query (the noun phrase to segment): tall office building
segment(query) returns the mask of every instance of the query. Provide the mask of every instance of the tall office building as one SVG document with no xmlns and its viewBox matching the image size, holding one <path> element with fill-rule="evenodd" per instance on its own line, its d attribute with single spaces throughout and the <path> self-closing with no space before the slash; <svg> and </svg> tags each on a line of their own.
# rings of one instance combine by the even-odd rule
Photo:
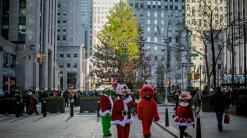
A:
<svg viewBox="0 0 247 138">
<path fill-rule="evenodd" d="M 48 1 L 44 0 L 1 0 L 0 4 L 1 12 L 1 21 L 0 30 L 2 37 L 16 44 L 16 88 L 21 90 L 26 89 L 32 88 L 37 89 L 58 89 L 57 81 L 57 77 L 56 50 L 57 46 L 56 39 L 56 20 L 57 0 L 52 0 Z M 37 62 L 37 56 L 43 57 L 42 62 Z"/>
<path fill-rule="evenodd" d="M 82 17 L 82 0 L 58 0 L 57 24 L 57 37 L 58 53 L 59 75 L 60 89 L 67 89 L 69 85 L 72 85 L 76 88 L 82 90 L 83 84 L 83 70 L 82 66 L 85 53 L 84 50 L 83 40 Z"/>
<path fill-rule="evenodd" d="M 186 57 L 186 52 L 182 52 L 177 49 L 171 48 L 163 45 L 168 45 L 176 47 L 185 48 L 185 49 L 189 46 L 187 29 L 184 28 L 185 8 L 185 0 L 128 0 L 129 5 L 133 7 L 135 14 L 138 18 L 138 21 L 143 31 L 142 37 L 146 41 L 152 43 L 145 43 L 144 47 L 142 48 L 144 51 L 146 59 L 148 62 L 150 67 L 148 69 L 150 77 L 147 83 L 156 87 L 159 81 L 162 81 L 161 83 L 162 85 L 164 81 L 159 79 L 159 70 L 162 70 L 164 76 L 166 80 L 169 80 L 173 83 L 170 85 L 181 85 L 182 78 L 184 83 L 186 83 L 187 76 L 186 69 L 185 67 L 183 72 L 182 62 L 187 62 Z"/>
<path fill-rule="evenodd" d="M 215 32 L 218 30 L 222 30 L 222 32 L 224 27 L 225 29 L 226 23 L 226 5 L 225 0 L 187 0 L 186 3 L 186 26 L 190 29 L 191 33 L 191 46 L 193 50 L 192 51 L 190 59 L 194 66 L 191 68 L 192 80 L 194 86 L 198 87 L 206 82 L 206 71 L 205 60 L 203 56 L 197 53 L 200 52 L 203 54 L 207 54 L 208 58 L 209 68 L 210 70 L 212 67 L 212 60 L 211 45 L 208 40 L 209 40 L 210 24 L 212 24 L 212 30 Z M 219 38 L 214 38 L 215 42 L 216 57 L 219 52 L 219 49 L 224 45 L 223 42 L 225 38 L 225 36 L 220 33 L 219 32 L 218 37 Z M 220 73 L 223 67 L 223 63 L 221 60 L 217 60 L 217 64 L 216 67 L 218 71 L 216 72 Z M 199 72 L 201 80 L 197 77 L 196 79 L 195 74 L 198 74 Z M 208 38 L 206 38 L 201 34 L 207 34 Z M 207 48 L 205 48 L 205 45 L 207 45 Z M 221 52 L 221 55 L 223 55 L 223 52 Z M 209 15 L 212 13 L 212 16 Z M 199 52 L 194 52 L 197 51 Z"/>
<path fill-rule="evenodd" d="M 244 75 L 246 75 L 246 59 L 247 61 L 246 55 L 246 51 L 247 43 L 246 45 L 247 39 L 247 31 L 247 1 L 245 0 L 226 0 L 227 8 L 227 14 L 228 20 L 227 18 L 228 24 L 228 30 L 225 35 L 228 35 L 227 40 L 229 42 L 226 46 L 224 50 L 225 55 L 224 56 L 224 63 L 225 61 L 224 69 L 224 73 L 226 81 L 226 83 L 230 83 L 232 78 L 231 79 L 232 74 L 238 75 L 238 78 L 235 77 L 235 83 L 244 83 Z"/>
</svg>

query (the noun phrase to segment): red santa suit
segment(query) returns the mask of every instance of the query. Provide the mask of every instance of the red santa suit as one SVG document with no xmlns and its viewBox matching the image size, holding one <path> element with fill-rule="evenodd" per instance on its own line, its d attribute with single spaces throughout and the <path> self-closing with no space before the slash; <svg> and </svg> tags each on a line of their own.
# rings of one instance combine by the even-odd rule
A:
<svg viewBox="0 0 247 138">
<path fill-rule="evenodd" d="M 116 125 L 117 127 L 118 138 L 127 138 L 129 137 L 130 125 L 130 124 L 132 121 L 131 113 L 133 112 L 134 108 L 134 102 L 133 102 L 131 97 L 128 93 L 126 89 L 120 88 L 118 86 L 118 91 L 117 89 L 116 94 L 120 95 L 120 98 L 114 101 L 112 112 L 112 119 L 111 124 Z M 124 97 L 126 98 L 123 98 Z"/>
<path fill-rule="evenodd" d="M 153 100 L 154 93 L 154 89 L 150 86 L 145 86 L 140 90 L 140 94 L 141 98 L 139 102 L 138 101 L 137 109 L 138 119 L 142 121 L 143 133 L 144 137 L 147 138 L 151 136 L 150 129 L 152 122 L 153 121 L 157 121 L 159 120 L 159 116 L 157 108 L 157 105 L 154 99 Z"/>
</svg>

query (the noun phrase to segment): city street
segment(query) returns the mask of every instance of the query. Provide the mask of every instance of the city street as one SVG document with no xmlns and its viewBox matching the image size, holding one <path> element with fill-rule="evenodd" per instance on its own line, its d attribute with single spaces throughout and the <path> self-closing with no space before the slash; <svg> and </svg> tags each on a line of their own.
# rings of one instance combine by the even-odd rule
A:
<svg viewBox="0 0 247 138">
<path fill-rule="evenodd" d="M 69 108 L 67 108 L 66 113 L 59 113 L 47 114 L 47 117 L 43 118 L 41 114 L 36 116 L 35 114 L 30 116 L 25 114 L 24 116 L 19 118 L 15 118 L 12 114 L 10 115 L 0 116 L 0 137 L 3 138 L 98 138 L 103 137 L 102 129 L 100 119 L 98 122 L 97 119 L 96 114 L 91 113 L 87 113 L 79 114 L 79 107 L 75 108 L 75 113 L 74 117 L 69 117 Z M 140 122 L 134 116 L 134 121 L 131 126 L 130 138 L 142 138 L 142 130 Z M 170 134 L 154 123 L 151 130 L 153 135 L 152 138 L 161 138 L 163 137 L 168 138 L 174 138 Z M 111 131 L 113 135 L 112 137 L 117 138 L 115 126 L 112 126 Z"/>
</svg>

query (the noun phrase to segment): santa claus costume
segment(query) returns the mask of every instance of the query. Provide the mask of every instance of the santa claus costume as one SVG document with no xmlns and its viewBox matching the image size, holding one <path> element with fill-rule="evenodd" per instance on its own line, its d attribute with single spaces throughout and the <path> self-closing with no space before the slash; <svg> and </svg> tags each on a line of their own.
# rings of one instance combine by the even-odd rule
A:
<svg viewBox="0 0 247 138">
<path fill-rule="evenodd" d="M 140 96 L 141 98 L 139 102 L 138 101 L 137 109 L 138 119 L 142 121 L 143 134 L 145 138 L 149 138 L 151 136 L 150 129 L 151 125 L 153 121 L 157 121 L 159 120 L 159 116 L 157 108 L 157 105 L 154 99 L 153 100 L 154 94 L 154 89 L 150 86 L 144 86 L 140 91 Z"/>
<path fill-rule="evenodd" d="M 130 125 L 130 124 L 132 121 L 131 113 L 134 111 L 134 102 L 133 102 L 128 89 L 127 86 L 123 86 L 119 84 L 118 84 L 116 88 L 116 94 L 120 97 L 114 101 L 112 113 L 112 119 L 111 124 L 116 125 L 117 127 L 118 138 L 127 138 L 129 137 Z"/>
<path fill-rule="evenodd" d="M 185 136 L 189 135 L 185 132 L 185 130 L 187 127 L 188 126 L 193 126 L 194 128 L 194 119 L 192 107 L 191 105 L 192 97 L 189 91 L 182 91 L 180 95 L 179 96 L 179 104 L 175 112 L 175 124 L 179 126 L 180 132 L 180 136 Z"/>
<path fill-rule="evenodd" d="M 99 113 L 101 117 L 102 126 L 103 128 L 103 132 L 104 136 L 111 136 L 110 129 L 111 125 L 110 121 L 111 123 L 111 110 L 113 105 L 111 97 L 111 90 L 109 89 L 105 89 L 102 93 L 100 97 L 100 109 Z"/>
</svg>

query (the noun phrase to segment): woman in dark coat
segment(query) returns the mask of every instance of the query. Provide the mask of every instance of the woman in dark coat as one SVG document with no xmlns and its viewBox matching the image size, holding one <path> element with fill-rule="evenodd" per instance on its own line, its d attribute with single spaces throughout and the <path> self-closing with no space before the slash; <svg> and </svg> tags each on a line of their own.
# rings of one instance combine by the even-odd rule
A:
<svg viewBox="0 0 247 138">
<path fill-rule="evenodd" d="M 218 129 L 221 133 L 223 130 L 223 124 L 222 126 L 223 115 L 227 106 L 227 99 L 223 92 L 222 92 L 220 87 L 217 87 L 216 93 L 213 95 L 211 100 L 211 104 L 213 107 L 214 111 L 216 114 L 216 116 L 218 124 Z"/>
</svg>

